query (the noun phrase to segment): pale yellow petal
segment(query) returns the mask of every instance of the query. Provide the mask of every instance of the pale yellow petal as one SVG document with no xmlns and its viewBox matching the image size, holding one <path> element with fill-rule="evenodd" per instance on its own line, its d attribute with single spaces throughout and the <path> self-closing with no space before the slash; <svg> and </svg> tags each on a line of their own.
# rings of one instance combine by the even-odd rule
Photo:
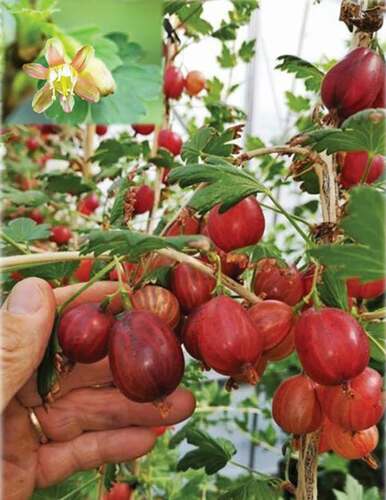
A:
<svg viewBox="0 0 386 500">
<path fill-rule="evenodd" d="M 65 113 L 69 113 L 72 112 L 75 102 L 74 97 L 73 95 L 69 95 L 65 96 L 61 95 L 63 96 L 60 96 L 60 101 L 62 108 Z"/>
<path fill-rule="evenodd" d="M 48 68 L 40 64 L 35 63 L 31 63 L 29 64 L 24 64 L 23 67 L 23 71 L 29 76 L 33 78 L 44 80 L 48 79 Z"/>
<path fill-rule="evenodd" d="M 46 60 L 47 60 L 49 66 L 57 66 L 65 63 L 65 53 L 63 45 L 60 40 L 56 38 L 52 38 L 47 41 L 45 49 Z"/>
<path fill-rule="evenodd" d="M 80 76 L 75 86 L 74 90 L 77 95 L 83 99 L 89 102 L 94 103 L 98 102 L 100 99 L 100 93 L 94 83 L 89 79 L 85 77 Z"/>
<path fill-rule="evenodd" d="M 33 110 L 37 113 L 42 113 L 51 106 L 54 101 L 55 97 L 54 90 L 47 82 L 35 95 L 32 102 L 32 106 Z"/>
<path fill-rule="evenodd" d="M 90 46 L 84 46 L 77 52 L 73 59 L 71 64 L 74 69 L 79 72 L 81 72 L 86 68 L 92 57 L 94 57 L 94 52 L 95 54 L 94 48 Z"/>
</svg>

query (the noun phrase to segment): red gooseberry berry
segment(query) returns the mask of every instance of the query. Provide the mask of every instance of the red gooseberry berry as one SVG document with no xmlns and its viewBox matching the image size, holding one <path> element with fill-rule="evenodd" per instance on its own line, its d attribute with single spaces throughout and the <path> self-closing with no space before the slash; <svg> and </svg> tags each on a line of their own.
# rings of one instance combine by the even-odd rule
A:
<svg viewBox="0 0 386 500">
<path fill-rule="evenodd" d="M 65 312 L 60 320 L 58 331 L 58 340 L 63 352 L 70 361 L 81 363 L 94 363 L 104 358 L 107 354 L 108 344 L 110 332 L 115 320 L 113 315 L 107 312 L 103 312 L 98 304 L 81 304 Z"/>
<path fill-rule="evenodd" d="M 134 214 L 139 215 L 137 214 L 142 214 L 148 212 L 152 210 L 154 203 L 154 190 L 147 185 L 138 186 L 133 188 L 132 189 L 135 194 L 134 209 Z"/>
<path fill-rule="evenodd" d="M 262 238 L 265 227 L 265 218 L 260 206 L 255 198 L 251 196 L 242 200 L 229 209 L 222 213 L 220 211 L 220 205 L 214 206 L 209 213 L 207 226 L 210 239 L 222 250 L 226 252 L 246 246 L 255 244 Z"/>
<path fill-rule="evenodd" d="M 361 325 L 349 314 L 342 310 L 335 308 L 326 307 L 321 309 L 310 308 L 303 312 L 298 319 L 295 326 L 295 345 L 298 356 L 306 374 L 316 382 L 323 385 L 338 385 L 344 383 L 360 374 L 368 364 L 369 358 L 369 346 L 367 337 Z"/>
<path fill-rule="evenodd" d="M 94 264 L 94 259 L 85 259 L 80 262 L 80 263 L 77 269 L 75 270 L 74 275 L 77 280 L 81 282 L 88 282 L 90 279 L 92 268 Z"/>
<path fill-rule="evenodd" d="M 300 301 L 304 294 L 303 282 L 301 274 L 294 266 L 288 266 L 281 263 L 275 258 L 266 258 L 258 261 L 253 282 L 254 293 L 266 299 L 272 299 L 281 301 L 291 306 L 295 305 Z"/>
<path fill-rule="evenodd" d="M 199 71 L 195 70 L 189 72 L 186 77 L 185 82 L 185 88 L 187 92 L 190 96 L 196 96 L 204 89 L 206 84 L 206 80 L 204 74 Z"/>
<path fill-rule="evenodd" d="M 72 237 L 72 233 L 70 229 L 68 227 L 61 225 L 56 225 L 58 226 L 54 226 L 51 230 L 51 235 L 50 239 L 59 245 L 62 245 L 67 244 Z"/>
<path fill-rule="evenodd" d="M 108 126 L 104 124 L 97 124 L 96 127 L 96 134 L 99 136 L 103 136 L 107 133 L 108 129 Z"/>
<path fill-rule="evenodd" d="M 181 263 L 174 267 L 171 274 L 171 288 L 180 303 L 182 310 L 186 313 L 188 313 L 198 306 L 210 300 L 211 294 L 215 288 L 216 282 L 214 278 L 205 274 L 202 272 L 185 263 Z"/>
<path fill-rule="evenodd" d="M 155 125 L 153 124 L 133 124 L 132 127 L 134 131 L 138 134 L 143 135 L 150 135 L 155 129 Z"/>
<path fill-rule="evenodd" d="M 379 436 L 378 430 L 376 426 L 373 426 L 367 429 L 355 432 L 346 430 L 331 422 L 326 425 L 326 432 L 328 432 L 328 443 L 332 450 L 339 455 L 349 460 L 364 458 L 368 457 L 378 444 Z"/>
<path fill-rule="evenodd" d="M 291 307 L 283 302 L 272 300 L 267 300 L 256 303 L 248 311 L 249 316 L 263 340 L 263 352 L 270 350 L 282 342 L 285 338 L 289 334 L 294 323 L 294 318 Z"/>
<path fill-rule="evenodd" d="M 348 296 L 363 299 L 368 299 L 375 298 L 385 293 L 386 287 L 386 278 L 384 278 L 367 282 L 363 282 L 357 278 L 351 278 L 347 280 L 347 284 Z"/>
<path fill-rule="evenodd" d="M 179 155 L 181 151 L 183 142 L 179 134 L 169 129 L 161 129 L 158 135 L 158 146 L 167 150 L 174 156 Z"/>
<path fill-rule="evenodd" d="M 272 402 L 272 414 L 275 421 L 284 431 L 298 435 L 309 433 L 318 429 L 322 423 L 322 412 L 320 404 L 318 400 L 314 382 L 305 375 L 301 374 L 289 378 L 283 381 L 275 391 Z"/>
<path fill-rule="evenodd" d="M 353 431 L 357 431 L 366 429 L 378 423 L 382 416 L 384 411 L 384 405 L 383 382 L 381 375 L 375 370 L 367 366 L 363 372 L 358 375 L 345 384 L 340 386 L 318 386 L 318 394 L 324 414 L 328 417 L 330 421 L 345 429 Z"/>
<path fill-rule="evenodd" d="M 138 402 L 158 402 L 173 392 L 181 381 L 184 371 L 184 357 L 178 341 L 170 328 L 160 319 L 149 311 L 135 310 L 123 314 L 115 323 L 111 331 L 109 347 L 109 360 L 114 383 L 128 399 Z"/>
<path fill-rule="evenodd" d="M 146 310 L 151 312 L 164 321 L 170 328 L 174 329 L 179 324 L 180 318 L 180 306 L 176 297 L 168 290 L 159 286 L 152 285 L 148 285 L 134 292 L 130 299 L 134 310 Z"/>
<path fill-rule="evenodd" d="M 173 65 L 166 66 L 164 77 L 164 84 L 163 88 L 166 99 L 167 98 L 179 99 L 183 91 L 185 83 L 184 77 L 181 71 Z"/>
</svg>

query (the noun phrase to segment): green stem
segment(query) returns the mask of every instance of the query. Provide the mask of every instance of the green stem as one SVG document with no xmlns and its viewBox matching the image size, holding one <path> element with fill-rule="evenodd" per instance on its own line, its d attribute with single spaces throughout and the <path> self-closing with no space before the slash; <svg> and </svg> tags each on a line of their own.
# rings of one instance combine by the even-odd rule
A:
<svg viewBox="0 0 386 500">
<path fill-rule="evenodd" d="M 265 480 L 268 482 L 279 482 L 280 484 L 281 480 L 279 478 L 265 475 L 249 467 L 239 463 L 232 460 L 229 463 L 234 466 L 238 467 L 249 472 L 249 473 L 257 475 L 260 479 Z"/>
<path fill-rule="evenodd" d="M 267 195 L 278 210 L 290 223 L 298 233 L 304 240 L 309 246 L 312 246 L 312 242 L 305 232 L 302 230 L 294 219 L 292 215 L 288 213 L 274 197 L 271 191 L 267 190 L 268 191 L 265 191 Z"/>
<path fill-rule="evenodd" d="M 361 184 L 365 183 L 369 174 L 371 164 L 373 159 L 373 154 L 372 156 L 369 152 L 366 167 L 362 175 L 360 180 L 360 184 Z"/>
<path fill-rule="evenodd" d="M 99 474 L 98 476 L 96 476 L 82 484 L 77 488 L 59 499 L 57 500 L 67 500 L 71 498 L 76 493 L 80 491 L 84 488 L 89 485 L 95 481 L 99 478 Z"/>
<path fill-rule="evenodd" d="M 28 250 L 22 245 L 18 243 L 12 238 L 8 235 L 2 231 L 0 233 L 0 237 L 6 242 L 22 253 L 24 254 L 28 254 Z"/>
<path fill-rule="evenodd" d="M 310 227 L 313 225 L 311 224 L 301 217 L 298 216 L 294 214 L 291 214 L 291 217 L 297 221 L 298 221 Z M 263 207 L 273 211 L 277 213 L 283 213 L 278 209 L 276 208 L 259 201 L 259 204 Z"/>
<path fill-rule="evenodd" d="M 367 335 L 370 339 L 385 356 L 386 354 L 386 350 L 379 341 L 370 334 L 365 330 L 365 331 Z"/>
<path fill-rule="evenodd" d="M 101 279 L 104 275 L 115 267 L 116 263 L 113 259 L 112 261 L 103 268 L 97 273 L 96 273 L 91 280 L 86 283 L 72 296 L 68 299 L 60 306 L 59 306 L 57 311 L 59 316 L 61 315 L 65 308 L 86 290 L 95 283 Z M 118 259 L 120 261 L 124 259 L 124 255 Z"/>
</svg>

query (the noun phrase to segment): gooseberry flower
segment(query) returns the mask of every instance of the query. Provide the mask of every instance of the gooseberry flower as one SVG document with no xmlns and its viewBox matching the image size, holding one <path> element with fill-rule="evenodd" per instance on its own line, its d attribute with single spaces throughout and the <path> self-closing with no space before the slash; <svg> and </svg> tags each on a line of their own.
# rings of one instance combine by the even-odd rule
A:
<svg viewBox="0 0 386 500">
<path fill-rule="evenodd" d="M 97 103 L 102 96 L 115 92 L 115 83 L 111 74 L 103 62 L 95 58 L 93 46 L 84 46 L 79 49 L 71 61 L 66 56 L 63 45 L 59 39 L 53 38 L 48 40 L 44 52 L 49 67 L 36 63 L 24 64 L 23 69 L 27 75 L 40 80 L 47 80 L 43 87 L 38 90 L 33 99 L 32 106 L 35 112 L 42 113 L 50 107 L 58 96 L 64 112 L 68 113 L 73 110 L 75 100 L 73 95 L 77 95 L 82 99 L 92 103 Z"/>
</svg>

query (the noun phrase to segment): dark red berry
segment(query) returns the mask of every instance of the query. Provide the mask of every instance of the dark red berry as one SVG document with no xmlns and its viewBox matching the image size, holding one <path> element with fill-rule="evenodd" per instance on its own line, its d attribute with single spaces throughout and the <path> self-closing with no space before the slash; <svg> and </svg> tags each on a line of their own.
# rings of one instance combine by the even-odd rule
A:
<svg viewBox="0 0 386 500">
<path fill-rule="evenodd" d="M 108 126 L 103 124 L 99 124 L 97 125 L 96 126 L 96 134 L 99 136 L 103 136 L 107 133 L 108 129 Z"/>
<path fill-rule="evenodd" d="M 205 274 L 202 272 L 185 263 L 180 263 L 172 270 L 171 281 L 171 288 L 178 300 L 183 311 L 187 313 L 211 299 L 211 294 L 214 289 L 216 282 L 214 278 Z"/>
<path fill-rule="evenodd" d="M 125 313 L 116 321 L 111 333 L 109 348 L 110 365 L 115 385 L 119 388 L 126 397 L 133 401 L 140 402 L 156 402 L 170 394 L 176 389 L 182 378 L 184 371 L 184 360 L 182 351 L 178 341 L 170 328 L 155 315 L 147 311 L 134 311 Z"/>
<path fill-rule="evenodd" d="M 32 152 L 37 151 L 35 150 L 39 149 L 40 145 L 39 141 L 35 138 L 34 137 L 30 137 L 26 140 L 25 144 L 28 150 Z"/>
<path fill-rule="evenodd" d="M 196 96 L 204 89 L 206 84 L 206 80 L 204 74 L 199 71 L 190 71 L 187 75 L 185 82 L 185 88 L 187 92 L 190 96 Z"/>
<path fill-rule="evenodd" d="M 169 65 L 165 70 L 164 79 L 164 93 L 167 98 L 179 99 L 183 91 L 185 83 L 184 77 L 181 71 L 173 65 Z"/>
<path fill-rule="evenodd" d="M 154 193 L 153 189 L 146 185 L 136 187 L 132 188 L 134 193 L 135 193 L 134 212 L 136 215 L 145 213 L 151 211 L 153 207 L 154 203 Z"/>
<path fill-rule="evenodd" d="M 28 217 L 33 220 L 38 224 L 40 224 L 44 222 L 44 217 L 42 213 L 41 213 L 39 209 L 34 209 L 29 213 Z"/>
<path fill-rule="evenodd" d="M 342 185 L 346 189 L 358 184 L 363 183 L 371 184 L 381 177 L 384 171 L 384 158 L 380 155 L 374 157 L 368 165 L 368 153 L 359 151 L 357 152 L 349 152 L 344 154 L 344 158 L 340 168 L 342 168 L 340 180 Z"/>
<path fill-rule="evenodd" d="M 80 262 L 79 266 L 74 273 L 74 276 L 81 282 L 88 282 L 90 279 L 91 271 L 94 264 L 94 259 L 85 259 Z"/>
<path fill-rule="evenodd" d="M 254 245 L 262 238 L 265 227 L 265 222 L 264 215 L 259 204 L 254 197 L 249 197 L 244 199 L 229 209 L 222 213 L 219 212 L 220 204 L 213 207 L 209 214 L 207 227 L 209 236 L 215 245 L 226 252 L 249 245 Z"/>
<path fill-rule="evenodd" d="M 98 196 L 94 193 L 88 195 L 81 199 L 78 205 L 78 208 L 79 212 L 85 215 L 90 215 L 95 212 L 95 211 L 99 206 L 100 205 Z"/>
<path fill-rule="evenodd" d="M 385 293 L 386 287 L 386 278 L 381 279 L 367 282 L 363 282 L 357 278 L 351 278 L 347 280 L 347 288 L 349 297 L 353 297 L 363 299 L 368 299 L 375 298 Z"/>
<path fill-rule="evenodd" d="M 183 142 L 180 136 L 176 133 L 168 129 L 162 129 L 158 135 L 158 146 L 161 148 L 167 149 L 172 155 L 176 156 L 180 154 L 182 147 Z"/>
<path fill-rule="evenodd" d="M 107 355 L 108 343 L 110 332 L 115 320 L 113 316 L 107 312 L 102 312 L 98 304 L 81 304 L 64 313 L 60 321 L 58 332 L 58 340 L 63 352 L 68 359 L 73 362 L 84 363 L 93 363 L 99 361 Z"/>
<path fill-rule="evenodd" d="M 59 226 L 54 226 L 51 230 L 51 235 L 50 239 L 59 245 L 62 245 L 67 244 L 72 237 L 72 233 L 70 229 L 66 226 L 58 225 Z"/>
<path fill-rule="evenodd" d="M 179 324 L 180 318 L 180 306 L 176 297 L 168 290 L 159 286 L 152 285 L 148 285 L 143 288 L 137 290 L 131 297 L 131 302 L 134 310 L 146 310 L 153 313 L 166 323 L 170 328 L 174 329 Z"/>
<path fill-rule="evenodd" d="M 150 135 L 155 129 L 155 125 L 153 124 L 133 124 L 132 127 L 136 133 L 143 135 Z"/>
</svg>

